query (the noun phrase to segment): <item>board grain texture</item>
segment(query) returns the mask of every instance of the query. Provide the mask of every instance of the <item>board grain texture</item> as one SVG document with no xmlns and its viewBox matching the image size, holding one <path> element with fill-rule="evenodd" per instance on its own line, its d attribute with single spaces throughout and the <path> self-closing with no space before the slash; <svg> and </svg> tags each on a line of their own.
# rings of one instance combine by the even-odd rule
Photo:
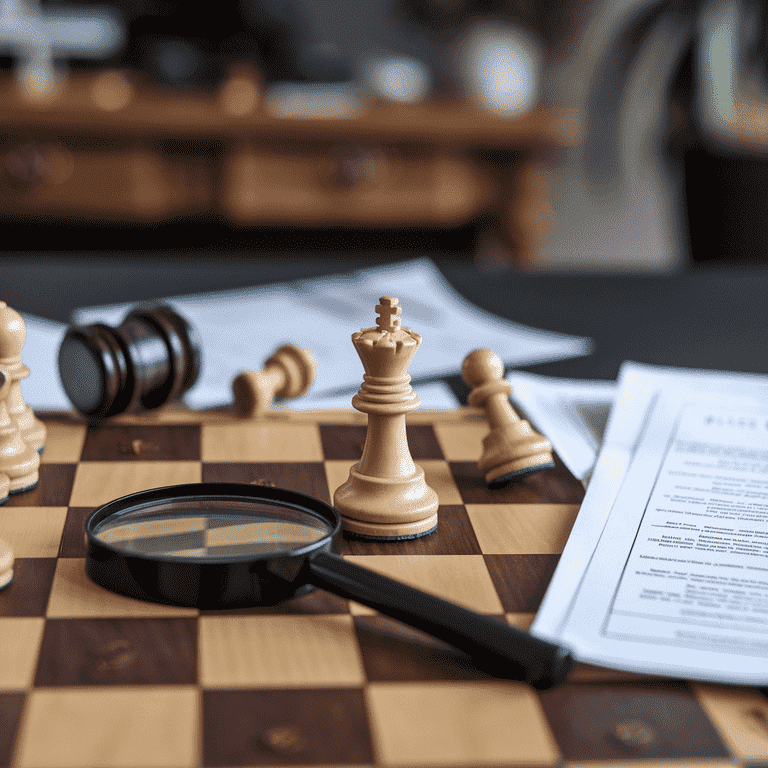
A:
<svg viewBox="0 0 768 768">
<path fill-rule="evenodd" d="M 522 683 L 493 679 L 452 648 L 364 607 L 318 590 L 277 607 L 204 612 L 141 602 L 107 592 L 85 578 L 84 521 L 96 506 L 130 492 L 177 483 L 219 481 L 275 484 L 330 501 L 360 455 L 365 438 L 365 419 L 360 413 L 271 413 L 261 421 L 246 421 L 228 413 L 192 414 L 178 409 L 143 417 L 123 417 L 92 427 L 70 416 L 43 416 L 49 430 L 38 488 L 12 497 L 0 510 L 0 535 L 17 555 L 14 582 L 0 594 L 0 766 L 27 768 L 242 766 L 457 766 L 672 765 L 768 765 L 768 701 L 757 689 L 707 685 L 613 672 L 578 664 L 565 686 L 539 693 Z M 487 427 L 480 412 L 469 409 L 443 414 L 415 413 L 408 417 L 410 450 L 440 498 L 438 531 L 421 539 L 389 543 L 345 541 L 345 558 L 525 629 L 530 625 L 554 570 L 583 497 L 583 489 L 562 464 L 499 490 L 489 490 L 476 464 Z"/>
</svg>

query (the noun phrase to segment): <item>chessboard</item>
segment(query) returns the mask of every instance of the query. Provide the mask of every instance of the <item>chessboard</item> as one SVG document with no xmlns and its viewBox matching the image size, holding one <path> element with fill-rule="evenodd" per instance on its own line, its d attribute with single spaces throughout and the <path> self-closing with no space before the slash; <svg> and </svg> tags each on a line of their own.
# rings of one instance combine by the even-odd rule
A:
<svg viewBox="0 0 768 768">
<path fill-rule="evenodd" d="M 451 647 L 360 605 L 318 590 L 275 607 L 219 611 L 171 607 L 118 596 L 90 582 L 85 575 L 84 520 L 101 503 L 141 489 L 201 481 L 233 481 L 286 487 L 329 501 L 360 455 L 365 438 L 365 416 L 357 413 L 296 413 L 275 411 L 258 421 L 240 419 L 228 412 L 200 414 L 170 410 L 144 417 L 120 417 L 95 427 L 70 416 L 43 416 L 49 430 L 37 488 L 14 496 L 0 510 L 0 536 L 16 553 L 15 579 L 0 595 L 0 765 L 24 768 L 142 766 L 554 766 L 593 763 L 745 765 L 768 761 L 768 700 L 756 689 L 707 685 L 615 672 L 577 664 L 565 685 L 538 692 L 523 683 L 492 678 Z M 445 414 L 415 413 L 408 417 L 408 444 L 440 499 L 438 530 L 420 539 L 384 543 L 346 540 L 343 555 L 349 560 L 525 629 L 531 624 L 578 511 L 584 489 L 561 464 L 498 490 L 489 490 L 476 464 L 487 427 L 481 412 L 467 409 Z"/>
</svg>

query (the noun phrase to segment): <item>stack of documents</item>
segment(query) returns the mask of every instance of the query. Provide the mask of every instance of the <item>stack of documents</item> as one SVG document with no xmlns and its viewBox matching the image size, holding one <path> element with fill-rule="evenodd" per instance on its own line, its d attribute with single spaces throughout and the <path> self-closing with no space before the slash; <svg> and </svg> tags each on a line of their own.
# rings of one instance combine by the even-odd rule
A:
<svg viewBox="0 0 768 768">
<path fill-rule="evenodd" d="M 531 632 L 568 645 L 581 661 L 639 672 L 714 681 L 758 685 L 768 685 L 768 389 L 768 376 L 670 369 L 625 363 L 617 382 L 607 427 L 582 507 Z"/>
</svg>

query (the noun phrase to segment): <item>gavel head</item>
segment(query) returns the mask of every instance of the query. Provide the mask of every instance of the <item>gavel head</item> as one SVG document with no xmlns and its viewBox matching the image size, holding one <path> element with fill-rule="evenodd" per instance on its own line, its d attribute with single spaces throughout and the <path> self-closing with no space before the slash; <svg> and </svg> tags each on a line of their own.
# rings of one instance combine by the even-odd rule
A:
<svg viewBox="0 0 768 768">
<path fill-rule="evenodd" d="M 195 330 L 184 318 L 169 307 L 160 305 L 152 308 L 139 308 L 132 310 L 117 328 L 99 323 L 86 326 L 71 326 L 67 329 L 59 351 L 58 363 L 60 376 L 65 392 L 76 409 L 90 418 L 104 418 L 122 413 L 154 409 L 178 398 L 193 386 L 199 375 L 201 363 L 201 347 Z"/>
</svg>

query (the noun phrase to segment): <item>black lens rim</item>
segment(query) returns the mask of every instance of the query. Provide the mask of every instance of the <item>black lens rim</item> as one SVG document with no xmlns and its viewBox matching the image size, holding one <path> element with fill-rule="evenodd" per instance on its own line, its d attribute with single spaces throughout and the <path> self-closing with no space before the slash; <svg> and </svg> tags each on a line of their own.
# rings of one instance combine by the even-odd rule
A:
<svg viewBox="0 0 768 768">
<path fill-rule="evenodd" d="M 302 576 L 306 561 L 316 551 L 338 552 L 341 540 L 341 518 L 331 506 L 316 498 L 283 488 L 236 483 L 193 483 L 151 489 L 127 495 L 106 503 L 92 512 L 85 524 L 86 547 L 86 573 L 93 582 L 114 592 L 139 599 L 179 606 L 223 609 L 275 604 L 310 590 Z M 100 540 L 97 533 L 98 524 L 111 517 L 125 515 L 138 508 L 146 509 L 154 505 L 191 501 L 209 500 L 224 504 L 228 501 L 271 503 L 310 515 L 330 526 L 327 534 L 308 544 L 282 552 L 206 558 L 172 556 L 131 552 Z"/>
</svg>

